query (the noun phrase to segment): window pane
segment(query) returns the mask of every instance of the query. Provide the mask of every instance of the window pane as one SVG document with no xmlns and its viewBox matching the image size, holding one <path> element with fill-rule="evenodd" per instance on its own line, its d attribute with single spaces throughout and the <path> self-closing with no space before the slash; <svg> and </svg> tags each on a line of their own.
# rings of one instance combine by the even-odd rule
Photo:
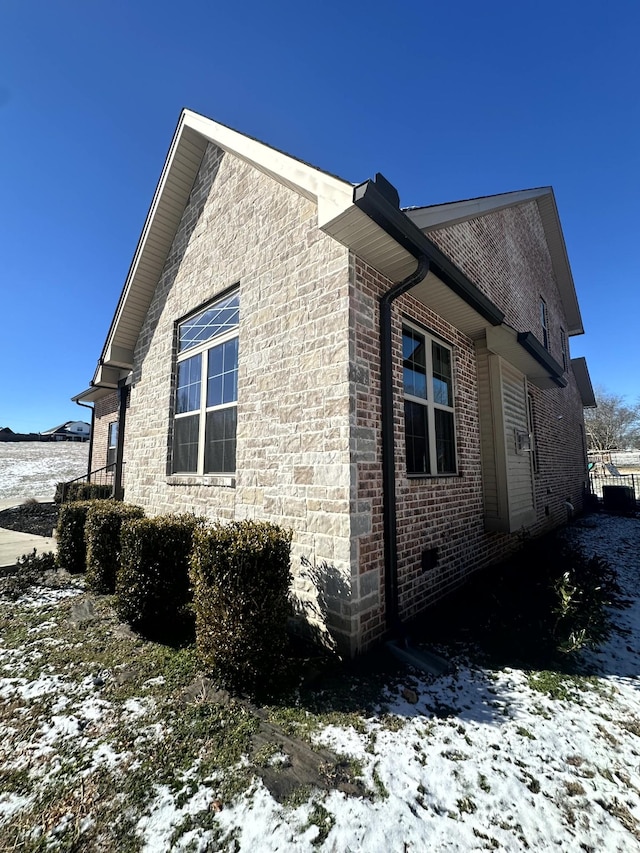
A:
<svg viewBox="0 0 640 853">
<path fill-rule="evenodd" d="M 453 413 L 437 409 L 435 409 L 436 450 L 437 460 L 437 470 L 439 474 L 448 473 L 455 473 L 456 469 L 455 456 L 454 425 Z"/>
<path fill-rule="evenodd" d="M 108 442 L 106 462 L 107 466 L 115 463 L 116 459 L 118 428 L 118 421 L 114 422 L 111 422 L 108 427 Z"/>
<path fill-rule="evenodd" d="M 179 334 L 178 351 L 181 352 L 209 340 L 217 335 L 230 331 L 238 326 L 239 320 L 239 293 L 237 292 L 216 303 L 197 315 L 182 323 L 179 328 Z"/>
<path fill-rule="evenodd" d="M 176 404 L 176 414 L 198 410 L 200 404 L 201 355 L 197 355 L 179 363 L 178 366 L 178 374 Z"/>
<path fill-rule="evenodd" d="M 205 461 L 205 473 L 235 473 L 236 455 L 236 433 L 237 411 L 236 407 L 208 412 L 206 416 Z"/>
<path fill-rule="evenodd" d="M 214 348 L 209 352 L 207 398 L 207 407 L 215 406 L 237 401 L 237 376 L 238 364 L 237 360 L 238 346 L 238 339 L 234 339 Z"/>
<path fill-rule="evenodd" d="M 403 331 L 403 377 L 405 394 L 409 394 L 426 399 L 427 395 L 426 380 L 425 341 L 423 336 L 405 327 Z"/>
<path fill-rule="evenodd" d="M 426 373 L 419 373 L 416 371 L 409 368 L 405 367 L 403 371 L 404 379 L 404 390 L 405 394 L 408 394 L 426 399 L 427 395 L 426 384 Z"/>
<path fill-rule="evenodd" d="M 405 433 L 407 460 L 407 473 L 414 474 L 429 474 L 428 417 L 427 406 L 405 399 Z"/>
<path fill-rule="evenodd" d="M 451 352 L 445 347 L 433 342 L 432 346 L 434 398 L 435 402 L 444 405 L 453 406 L 452 381 Z"/>
<path fill-rule="evenodd" d="M 199 415 L 175 419 L 174 426 L 173 467 L 173 472 L 197 472 L 198 450 Z"/>
</svg>

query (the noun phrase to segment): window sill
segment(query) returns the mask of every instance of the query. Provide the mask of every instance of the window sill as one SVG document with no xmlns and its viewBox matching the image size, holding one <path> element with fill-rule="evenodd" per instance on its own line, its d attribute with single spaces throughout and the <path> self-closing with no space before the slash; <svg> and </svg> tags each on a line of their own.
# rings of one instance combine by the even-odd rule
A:
<svg viewBox="0 0 640 853">
<path fill-rule="evenodd" d="M 236 484 L 235 475 L 212 475 L 175 474 L 167 476 L 167 485 L 186 486 L 210 486 L 230 488 L 235 488 Z"/>
<path fill-rule="evenodd" d="M 458 473 L 435 474 L 437 475 L 427 474 L 406 474 L 407 479 L 412 480 L 410 481 L 423 480 L 430 481 L 448 479 L 453 479 L 462 478 L 462 472 L 457 472 Z"/>
</svg>

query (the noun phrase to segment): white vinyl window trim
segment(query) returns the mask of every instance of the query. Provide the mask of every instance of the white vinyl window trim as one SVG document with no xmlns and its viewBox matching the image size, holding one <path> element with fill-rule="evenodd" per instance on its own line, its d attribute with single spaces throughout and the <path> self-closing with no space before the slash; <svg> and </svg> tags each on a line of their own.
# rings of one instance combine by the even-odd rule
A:
<svg viewBox="0 0 640 853">
<path fill-rule="evenodd" d="M 408 320 L 403 319 L 403 379 L 405 422 L 405 436 L 407 475 L 411 477 L 450 476 L 457 474 L 457 445 L 455 423 L 455 386 L 454 381 L 455 369 L 453 348 L 441 339 Z M 417 383 L 411 379 L 412 367 L 407 359 L 405 346 L 407 338 L 407 333 L 413 337 L 414 342 L 422 341 L 424 357 L 424 389 L 417 387 Z M 435 369 L 436 353 L 448 358 L 448 368 L 444 374 Z"/>
<path fill-rule="evenodd" d="M 176 475 L 184 474 L 211 475 L 221 474 L 226 475 L 235 473 L 235 433 L 237 401 L 238 331 L 237 318 L 234 324 L 225 324 L 222 331 L 218 332 L 208 339 L 197 343 L 190 341 L 176 359 L 177 373 L 175 404 L 172 472 Z M 215 465 L 216 454 L 211 452 L 211 444 L 207 448 L 207 427 L 216 415 L 221 416 L 227 433 L 226 440 L 222 442 L 222 458 L 226 464 Z M 179 452 L 177 438 L 181 425 L 187 427 L 187 420 L 197 418 L 197 432 L 192 429 L 191 442 L 192 451 Z M 200 374 L 195 381 L 180 385 L 180 374 L 192 372 Z M 182 327 L 204 312 L 198 312 L 178 324 L 178 336 Z M 214 364 L 220 361 L 223 369 L 212 376 Z M 212 392 L 211 384 L 219 383 L 219 391 Z M 233 463 L 227 459 L 229 448 L 232 448 Z M 233 388 L 231 392 L 225 387 L 229 379 Z M 186 465 L 180 464 L 181 460 L 187 458 L 191 461 Z M 197 404 L 189 402 L 192 397 L 197 399 Z M 193 447 L 197 442 L 197 452 L 193 453 Z M 235 294 L 237 305 L 237 290 Z"/>
</svg>

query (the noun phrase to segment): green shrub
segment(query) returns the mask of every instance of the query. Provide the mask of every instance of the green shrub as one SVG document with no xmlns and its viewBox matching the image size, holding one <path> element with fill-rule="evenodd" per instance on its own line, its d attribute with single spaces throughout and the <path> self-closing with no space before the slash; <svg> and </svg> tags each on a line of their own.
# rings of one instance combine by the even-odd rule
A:
<svg viewBox="0 0 640 853">
<path fill-rule="evenodd" d="M 281 672 L 286 655 L 287 643 L 286 627 L 289 614 L 290 562 L 291 533 L 269 523 L 244 521 L 197 530 L 190 567 L 193 588 L 197 647 L 204 664 L 213 670 L 223 682 L 233 687 L 247 690 L 260 689 Z"/>
<path fill-rule="evenodd" d="M 24 594 L 34 585 L 43 583 L 45 579 L 45 572 L 56 569 L 56 560 L 54 552 L 43 552 L 39 554 L 35 548 L 30 553 L 22 555 L 16 562 L 15 571 L 4 570 L 0 575 L 0 595 L 9 599 L 14 600 Z"/>
<path fill-rule="evenodd" d="M 115 586 L 115 608 L 119 617 L 147 635 L 168 637 L 183 633 L 192 625 L 192 614 L 189 607 L 191 596 L 188 571 L 193 532 L 203 522 L 194 515 L 176 515 L 144 519 L 131 519 L 123 522 L 120 535 L 121 551 Z"/>
<path fill-rule="evenodd" d="M 572 546 L 562 550 L 562 574 L 554 579 L 551 585 L 555 622 L 552 627 L 552 634 L 556 650 L 565 653 L 571 653 L 583 647 L 596 647 L 608 637 L 611 627 L 611 621 L 607 607 L 620 601 L 620 591 L 614 571 L 603 557 L 597 555 L 587 558 L 579 548 Z"/>
<path fill-rule="evenodd" d="M 65 502 L 91 500 L 102 500 L 112 498 L 113 490 L 113 486 L 109 484 L 101 484 L 81 482 L 74 482 L 66 484 L 61 482 L 56 484 L 56 489 L 54 497 L 54 503 L 62 503 L 64 494 Z"/>
<path fill-rule="evenodd" d="M 80 573 L 86 570 L 86 552 L 85 525 L 88 513 L 94 503 L 93 501 L 78 501 L 61 505 L 56 530 L 58 549 L 57 555 L 58 565 L 73 573 Z"/>
<path fill-rule="evenodd" d="M 588 557 L 575 542 L 566 541 L 555 533 L 541 538 L 525 540 L 523 548 L 507 561 L 477 574 L 461 589 L 433 608 L 423 626 L 424 640 L 440 642 L 463 640 L 477 645 L 490 654 L 494 665 L 517 664 L 542 669 L 558 666 L 571 667 L 579 649 L 598 646 L 608 635 L 612 626 L 608 607 L 621 606 L 622 602 L 615 572 L 603 557 L 595 555 Z"/>
<path fill-rule="evenodd" d="M 86 580 L 88 588 L 97 593 L 113 593 L 115 589 L 116 570 L 120 560 L 120 534 L 123 521 L 144 516 L 144 512 L 141 507 L 112 500 L 99 500 L 94 502 L 87 515 L 85 526 L 86 558 Z"/>
</svg>

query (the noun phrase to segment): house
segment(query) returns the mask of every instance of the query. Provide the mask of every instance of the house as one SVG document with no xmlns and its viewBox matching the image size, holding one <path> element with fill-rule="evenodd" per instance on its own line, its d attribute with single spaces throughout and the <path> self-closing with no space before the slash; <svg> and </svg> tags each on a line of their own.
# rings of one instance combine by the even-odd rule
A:
<svg viewBox="0 0 640 853">
<path fill-rule="evenodd" d="M 91 428 L 90 424 L 80 421 L 68 421 L 64 423 L 47 430 L 43 431 L 39 434 L 42 440 L 57 441 L 88 441 L 91 433 Z"/>
<path fill-rule="evenodd" d="M 584 331 L 552 189 L 540 188 L 403 211 L 396 190 L 381 174 L 356 186 L 186 109 L 181 115 L 91 386 L 73 399 L 94 406 L 92 468 L 115 462 L 116 491 L 153 514 L 188 511 L 219 519 L 266 519 L 293 529 L 294 591 L 302 612 L 346 652 L 354 655 L 407 623 L 481 567 L 506 557 L 520 544 L 523 532 L 538 535 L 566 521 L 569 504 L 579 512 L 588 484 L 582 406 L 593 395 L 584 359 L 570 359 L 569 338 Z"/>
</svg>

